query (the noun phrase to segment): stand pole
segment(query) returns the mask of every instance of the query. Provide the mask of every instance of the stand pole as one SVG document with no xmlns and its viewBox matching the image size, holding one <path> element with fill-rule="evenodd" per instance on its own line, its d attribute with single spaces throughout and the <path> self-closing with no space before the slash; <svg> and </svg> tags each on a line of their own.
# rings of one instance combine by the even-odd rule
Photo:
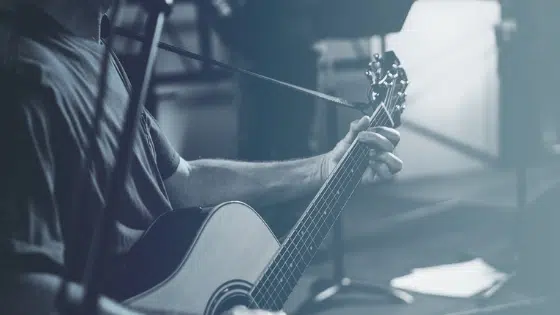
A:
<svg viewBox="0 0 560 315">
<path fill-rule="evenodd" d="M 306 315 L 319 312 L 327 309 L 341 306 L 341 301 L 333 301 L 334 298 L 345 293 L 353 293 L 364 294 L 372 296 L 380 296 L 385 298 L 391 303 L 403 303 L 408 304 L 413 302 L 413 297 L 404 291 L 393 289 L 388 286 L 383 286 L 371 284 L 361 281 L 356 281 L 349 278 L 345 272 L 344 263 L 345 247 L 344 249 L 343 216 L 342 214 L 334 224 L 333 228 L 331 253 L 332 259 L 333 274 L 331 279 L 319 278 L 312 284 L 310 289 L 311 293 L 309 298 L 302 303 L 293 313 L 295 315 Z M 327 129 L 326 134 L 328 146 L 333 147 L 339 141 L 338 132 L 338 109 L 332 106 L 328 106 L 326 112 L 326 121 Z M 326 72 L 332 77 L 333 70 L 330 62 Z M 332 89 L 327 94 L 336 96 L 337 93 Z"/>
<path fill-rule="evenodd" d="M 128 176 L 133 146 L 138 127 L 138 122 L 144 107 L 157 51 L 157 47 L 161 34 L 166 16 L 170 13 L 173 2 L 172 0 L 161 0 L 157 1 L 149 0 L 144 3 L 149 14 L 146 25 L 146 34 L 150 35 L 143 44 L 139 59 L 146 64 L 141 77 L 134 83 L 123 131 L 119 140 L 120 146 L 114 170 L 113 182 L 108 183 L 108 195 L 106 207 L 102 210 L 92 244 L 84 279 L 85 287 L 85 294 L 79 314 L 91 315 L 98 314 L 97 306 L 99 297 L 102 293 L 104 280 L 106 275 L 105 270 L 109 257 L 113 254 L 114 248 L 113 244 L 116 236 L 115 224 L 122 194 Z"/>
</svg>

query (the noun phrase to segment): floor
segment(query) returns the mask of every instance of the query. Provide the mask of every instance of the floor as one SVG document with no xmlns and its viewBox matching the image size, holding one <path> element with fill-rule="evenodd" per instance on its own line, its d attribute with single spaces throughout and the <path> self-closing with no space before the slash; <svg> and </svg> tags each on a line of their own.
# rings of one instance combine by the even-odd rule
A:
<svg viewBox="0 0 560 315">
<path fill-rule="evenodd" d="M 413 268 L 461 261 L 464 257 L 478 256 L 500 269 L 507 269 L 510 261 L 510 249 L 515 210 L 515 178 L 511 172 L 487 170 L 479 173 L 462 174 L 420 181 L 398 182 L 380 187 L 373 193 L 369 190 L 358 191 L 348 206 L 343 218 L 345 230 L 345 270 L 349 278 L 386 287 L 392 278 L 406 274 Z M 317 314 L 394 314 L 413 315 L 436 314 L 470 314 L 468 310 L 476 310 L 481 305 L 479 299 L 459 299 L 414 295 L 414 302 L 410 304 L 395 304 L 379 295 L 358 293 L 343 293 L 327 303 L 322 311 L 301 309 L 305 300 L 310 297 L 310 288 L 316 279 L 329 279 L 332 273 L 332 265 L 329 256 L 327 241 L 323 250 L 316 256 L 314 264 L 308 269 L 286 304 L 287 313 L 304 315 Z M 536 169 L 529 172 L 529 196 L 535 196 L 553 182 L 554 172 Z M 529 296 L 516 288 L 506 286 L 487 302 L 491 305 L 506 303 L 524 303 Z"/>
</svg>

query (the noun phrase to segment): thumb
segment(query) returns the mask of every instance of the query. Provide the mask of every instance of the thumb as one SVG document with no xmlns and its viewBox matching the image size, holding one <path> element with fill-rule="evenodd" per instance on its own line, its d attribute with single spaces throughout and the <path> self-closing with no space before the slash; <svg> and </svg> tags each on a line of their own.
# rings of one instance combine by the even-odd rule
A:
<svg viewBox="0 0 560 315">
<path fill-rule="evenodd" d="M 350 128 L 343 140 L 344 142 L 351 143 L 357 136 L 359 132 L 366 130 L 369 126 L 370 121 L 370 117 L 368 116 L 363 116 L 362 118 L 354 121 L 350 124 Z"/>
</svg>

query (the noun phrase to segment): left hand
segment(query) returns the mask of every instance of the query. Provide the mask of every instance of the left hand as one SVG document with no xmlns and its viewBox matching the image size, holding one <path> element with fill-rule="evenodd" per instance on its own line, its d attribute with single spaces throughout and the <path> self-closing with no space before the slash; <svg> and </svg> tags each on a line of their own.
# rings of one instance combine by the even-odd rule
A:
<svg viewBox="0 0 560 315">
<path fill-rule="evenodd" d="M 360 119 L 352 122 L 349 130 L 345 137 L 328 153 L 324 157 L 321 173 L 323 181 L 329 176 L 356 138 L 370 147 L 370 163 L 362 178 L 362 183 L 368 184 L 373 183 L 378 179 L 383 180 L 391 179 L 397 173 L 402 169 L 403 162 L 392 152 L 395 148 L 400 140 L 400 135 L 398 131 L 394 129 L 386 127 L 377 127 L 368 129 L 369 123 L 369 117 L 365 116 Z"/>
</svg>

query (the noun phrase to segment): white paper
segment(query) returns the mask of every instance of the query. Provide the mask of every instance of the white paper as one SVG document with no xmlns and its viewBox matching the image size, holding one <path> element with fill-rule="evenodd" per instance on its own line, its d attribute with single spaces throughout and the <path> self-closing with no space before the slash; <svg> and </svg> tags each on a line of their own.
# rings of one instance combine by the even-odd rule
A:
<svg viewBox="0 0 560 315">
<path fill-rule="evenodd" d="M 498 283 L 506 279 L 507 275 L 497 270 L 479 258 L 469 261 L 460 263 L 413 269 L 410 274 L 391 280 L 391 286 L 397 289 L 424 294 L 461 298 L 468 298 L 487 290 Z"/>
</svg>

